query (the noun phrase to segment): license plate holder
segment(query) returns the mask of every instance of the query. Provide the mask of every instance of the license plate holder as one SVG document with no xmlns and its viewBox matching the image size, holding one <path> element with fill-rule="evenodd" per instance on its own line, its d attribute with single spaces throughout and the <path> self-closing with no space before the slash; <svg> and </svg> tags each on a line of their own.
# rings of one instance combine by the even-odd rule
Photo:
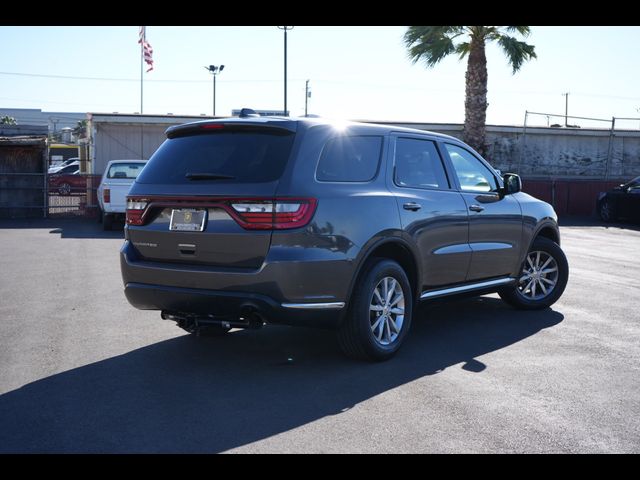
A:
<svg viewBox="0 0 640 480">
<path fill-rule="evenodd" d="M 184 208 L 182 209 L 173 209 L 171 216 L 169 229 L 172 231 L 182 231 L 199 232 L 203 231 L 206 223 L 207 215 L 207 209 L 192 209 Z"/>
</svg>

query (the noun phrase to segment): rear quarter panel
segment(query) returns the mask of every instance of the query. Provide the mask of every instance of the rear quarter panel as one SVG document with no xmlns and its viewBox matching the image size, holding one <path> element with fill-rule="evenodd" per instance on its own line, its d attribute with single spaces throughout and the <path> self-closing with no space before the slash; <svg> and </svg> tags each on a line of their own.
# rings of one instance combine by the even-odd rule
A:
<svg viewBox="0 0 640 480">
<path fill-rule="evenodd" d="M 309 225 L 302 229 L 287 231 L 273 231 L 268 262 L 299 258 L 314 275 L 305 275 L 304 285 L 290 287 L 301 292 L 327 291 L 327 284 L 331 282 L 336 298 L 345 299 L 360 260 L 363 247 L 375 239 L 401 234 L 401 226 L 394 195 L 386 188 L 385 181 L 388 137 L 381 131 L 361 127 L 349 128 L 347 135 L 379 135 L 384 137 L 378 170 L 374 179 L 368 182 L 320 182 L 315 179 L 316 168 L 323 148 L 328 139 L 343 132 L 326 125 L 317 125 L 299 132 L 292 159 L 284 173 L 277 191 L 277 196 L 314 197 L 318 202 L 316 212 Z"/>
</svg>

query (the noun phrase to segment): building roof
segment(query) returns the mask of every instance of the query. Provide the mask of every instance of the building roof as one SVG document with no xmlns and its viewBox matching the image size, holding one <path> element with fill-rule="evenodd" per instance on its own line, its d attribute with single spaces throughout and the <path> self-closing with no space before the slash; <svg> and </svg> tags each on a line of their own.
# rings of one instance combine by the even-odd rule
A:
<svg viewBox="0 0 640 480">
<path fill-rule="evenodd" d="M 86 117 L 93 123 L 109 123 L 132 124 L 169 124 L 186 123 L 200 120 L 213 119 L 213 117 L 208 117 L 204 115 L 199 116 L 193 115 L 194 116 L 184 115 L 176 116 L 169 114 L 164 115 L 146 114 L 131 114 L 107 113 L 89 112 Z M 223 117 L 215 117 L 218 118 L 225 118 Z"/>
<path fill-rule="evenodd" d="M 15 118 L 19 124 L 38 125 L 50 126 L 52 130 L 55 125 L 56 131 L 66 127 L 75 127 L 77 122 L 86 118 L 86 113 L 82 112 L 59 112 L 43 111 L 40 109 L 32 109 L 14 108 L 0 107 L 0 116 L 9 116 Z"/>
<path fill-rule="evenodd" d="M 7 145 L 14 146 L 21 146 L 40 145 L 46 143 L 46 136 L 28 135 L 23 135 L 21 136 L 0 136 L 0 145 L 7 146 Z"/>
<path fill-rule="evenodd" d="M 0 136 L 8 137 L 21 136 L 36 136 L 47 137 L 48 133 L 48 127 L 45 125 L 26 125 L 22 124 L 14 125 L 6 125 L 2 124 L 0 127 Z"/>
</svg>

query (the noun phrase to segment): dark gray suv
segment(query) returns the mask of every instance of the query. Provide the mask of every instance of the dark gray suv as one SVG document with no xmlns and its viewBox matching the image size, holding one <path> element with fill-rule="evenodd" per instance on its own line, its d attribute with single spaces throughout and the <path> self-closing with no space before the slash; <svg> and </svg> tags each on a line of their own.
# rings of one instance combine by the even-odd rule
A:
<svg viewBox="0 0 640 480">
<path fill-rule="evenodd" d="M 398 351 L 410 327 L 415 303 L 452 295 L 498 292 L 503 299 L 519 309 L 547 308 L 561 296 L 568 279 L 568 262 L 562 253 L 556 214 L 551 206 L 522 192 L 519 176 L 507 173 L 502 177 L 470 147 L 453 137 L 412 129 L 357 123 L 335 124 L 321 119 L 242 116 L 237 118 L 192 123 L 168 128 L 167 139 L 153 155 L 129 192 L 124 244 L 121 250 L 121 267 L 126 297 L 134 307 L 162 311 L 162 318 L 173 320 L 190 333 L 219 335 L 233 328 L 259 327 L 267 323 L 336 328 L 343 352 L 354 357 L 383 361 Z"/>
</svg>

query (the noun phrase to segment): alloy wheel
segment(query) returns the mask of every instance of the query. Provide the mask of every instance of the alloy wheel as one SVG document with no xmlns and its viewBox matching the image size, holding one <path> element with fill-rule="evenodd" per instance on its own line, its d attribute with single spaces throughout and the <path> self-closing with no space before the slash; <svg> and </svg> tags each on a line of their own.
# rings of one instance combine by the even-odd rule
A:
<svg viewBox="0 0 640 480">
<path fill-rule="evenodd" d="M 371 295 L 369 312 L 370 314 L 370 323 L 371 331 L 376 342 L 383 346 L 387 346 L 393 343 L 398 337 L 401 331 L 404 322 L 405 306 L 405 297 L 400 283 L 394 277 L 385 277 L 378 282 Z"/>
<path fill-rule="evenodd" d="M 69 195 L 71 191 L 71 188 L 70 184 L 66 183 L 63 183 L 59 188 L 59 194 L 64 195 Z"/>
<path fill-rule="evenodd" d="M 558 265 L 555 259 L 547 252 L 538 250 L 529 252 L 525 261 L 521 275 L 518 281 L 518 293 L 528 300 L 541 300 L 551 294 L 557 284 L 559 275 Z"/>
</svg>

